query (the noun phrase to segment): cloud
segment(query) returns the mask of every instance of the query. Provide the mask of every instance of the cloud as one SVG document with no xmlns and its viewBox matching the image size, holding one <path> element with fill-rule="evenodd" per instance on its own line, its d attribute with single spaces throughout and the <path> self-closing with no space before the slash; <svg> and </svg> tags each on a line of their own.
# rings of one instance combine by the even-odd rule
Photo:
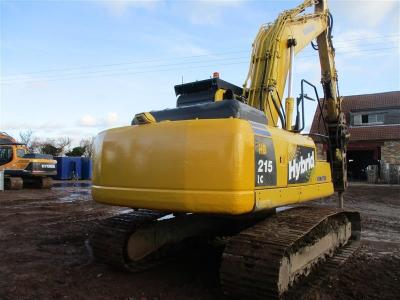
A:
<svg viewBox="0 0 400 300">
<path fill-rule="evenodd" d="M 39 124 L 30 124 L 23 122 L 6 122 L 3 127 L 2 130 L 8 131 L 9 130 L 16 130 L 20 131 L 27 130 L 29 129 L 34 131 L 38 130 L 42 130 L 53 131 L 63 128 L 63 125 L 59 123 L 48 121 L 50 122 L 46 122 Z"/>
<path fill-rule="evenodd" d="M 30 83 L 32 87 L 32 88 L 36 88 L 40 89 L 44 88 L 48 88 L 49 84 L 49 82 L 45 80 L 39 80 L 31 82 Z"/>
<path fill-rule="evenodd" d="M 16 73 L 11 75 L 1 74 L 4 76 L 1 76 L 0 81 L 1 85 L 7 86 L 20 83 L 25 83 L 26 86 L 29 87 L 37 89 L 45 89 L 49 87 L 49 82 L 45 79 L 41 79 L 41 76 L 37 77 L 27 74 L 20 74 Z"/>
<path fill-rule="evenodd" d="M 76 124 L 64 124 L 50 121 L 38 124 L 30 124 L 26 122 L 6 122 L 1 129 L 13 136 L 17 138 L 19 137 L 19 133 L 26 130 L 32 130 L 35 137 L 44 138 L 57 138 L 61 136 L 67 136 L 73 139 L 75 145 L 83 138 L 95 136 L 100 130 L 110 127 L 118 125 L 119 118 L 117 112 L 110 112 L 98 119 L 90 114 L 86 114 L 79 119 Z"/>
<path fill-rule="evenodd" d="M 79 145 L 79 141 L 84 138 L 88 138 L 96 136 L 100 130 L 94 127 L 88 127 L 84 128 L 80 127 L 76 127 L 44 128 L 39 128 L 42 126 L 34 126 L 34 128 L 31 126 L 27 126 L 23 124 L 19 124 L 22 126 L 7 126 L 6 132 L 15 138 L 19 139 L 19 133 L 26 130 L 31 129 L 33 130 L 33 137 L 41 140 L 52 139 L 56 139 L 60 137 L 68 137 L 72 139 L 72 145 Z"/>
<path fill-rule="evenodd" d="M 294 67 L 295 69 L 295 73 L 303 73 L 313 71 L 316 69 L 319 71 L 319 64 L 318 57 L 316 54 L 315 57 L 312 61 L 311 59 L 306 60 L 299 58 L 301 59 L 295 59 Z"/>
<path fill-rule="evenodd" d="M 87 115 L 82 116 L 79 121 L 78 124 L 81 126 L 88 127 L 92 127 L 97 126 L 97 122 L 96 118 L 89 114 L 85 114 Z"/>
<path fill-rule="evenodd" d="M 129 10 L 134 9 L 141 9 L 152 10 L 154 9 L 164 1 L 160 0 L 145 0 L 141 1 L 133 0 L 102 0 L 104 1 L 99 1 L 101 5 L 103 5 L 112 15 L 119 16 L 125 15 Z"/>
<path fill-rule="evenodd" d="M 177 43 L 173 45 L 170 45 L 169 50 L 171 52 L 178 55 L 182 55 L 186 56 L 191 55 L 206 55 L 210 53 L 207 49 L 201 47 L 191 43 L 187 42 L 185 43 Z"/>
<path fill-rule="evenodd" d="M 351 57 L 358 56 L 362 55 L 362 51 L 368 49 L 374 48 L 374 44 L 370 44 L 373 43 L 379 42 L 380 34 L 372 30 L 362 29 L 352 29 L 350 30 L 343 31 L 334 36 L 333 44 L 337 49 L 338 55 L 343 56 Z"/>
<path fill-rule="evenodd" d="M 191 23 L 197 25 L 214 25 L 218 24 L 224 20 L 222 17 L 224 13 L 228 11 L 233 7 L 237 7 L 241 5 L 243 1 L 239 0 L 221 0 L 217 1 L 196 1 L 190 2 L 189 10 L 186 15 Z"/>
<path fill-rule="evenodd" d="M 368 1 L 341 1 L 335 2 L 332 6 L 337 8 L 338 14 L 343 15 L 353 23 L 358 24 L 362 27 L 368 26 L 369 27 L 375 27 L 388 20 L 388 16 L 393 13 L 393 14 L 397 14 L 397 19 L 399 14 L 399 2 L 386 0 L 384 1 L 370 0 Z"/>
<path fill-rule="evenodd" d="M 387 55 L 400 50 L 398 46 L 399 37 L 395 35 L 386 35 L 378 30 L 366 29 L 352 29 L 339 32 L 335 37 L 334 35 L 333 43 L 336 50 L 336 60 L 347 59 L 349 65 L 355 65 L 351 60 L 364 58 L 367 57 Z"/>
<path fill-rule="evenodd" d="M 186 29 L 169 22 L 163 22 L 159 20 L 155 20 L 153 23 L 153 27 L 144 28 L 141 33 L 141 37 L 148 47 L 151 47 L 155 49 L 162 49 L 164 54 L 164 55 L 185 56 L 207 55 L 211 52 L 206 48 L 210 45 L 208 39 L 194 34 L 190 31 L 184 30 Z M 162 31 L 154 30 L 154 28 L 162 28 Z M 159 61 L 155 63 L 159 66 Z"/>
<path fill-rule="evenodd" d="M 118 114 L 115 112 L 110 112 L 104 117 L 98 119 L 90 114 L 87 114 L 81 117 L 77 122 L 78 126 L 89 127 L 99 127 L 97 128 L 103 127 L 107 127 L 116 125 L 118 121 Z"/>
<path fill-rule="evenodd" d="M 110 126 L 115 125 L 117 123 L 118 119 L 118 114 L 114 112 L 110 112 L 103 121 L 102 123 L 105 125 Z"/>
</svg>

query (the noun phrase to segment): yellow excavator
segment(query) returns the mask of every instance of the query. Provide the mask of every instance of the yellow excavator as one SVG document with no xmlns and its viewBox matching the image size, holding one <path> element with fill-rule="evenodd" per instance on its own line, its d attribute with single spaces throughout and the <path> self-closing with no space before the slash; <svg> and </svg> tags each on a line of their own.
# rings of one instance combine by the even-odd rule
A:
<svg viewBox="0 0 400 300">
<path fill-rule="evenodd" d="M 132 272 L 143 270 L 157 264 L 180 244 L 192 238 L 222 238 L 225 243 L 220 270 L 221 287 L 226 295 L 237 298 L 254 299 L 279 298 L 325 261 L 344 261 L 358 246 L 361 231 L 359 212 L 343 210 L 343 194 L 346 188 L 346 146 L 349 135 L 341 107 L 331 34 L 333 21 L 325 0 L 306 0 L 296 8 L 282 12 L 274 22 L 261 27 L 253 44 L 249 73 L 242 88 L 222 80 L 215 74 L 214 78 L 174 86 L 177 97 L 177 108 L 136 114 L 131 125 L 102 131 L 95 139 L 92 195 L 96 202 L 132 208 L 132 212 L 103 220 L 91 237 L 94 256 L 99 260 Z M 323 98 L 319 98 L 316 86 L 305 80 L 301 80 L 301 94 L 296 99 L 292 96 L 294 56 L 311 43 L 318 52 L 322 78 Z M 317 101 L 325 134 L 314 135 L 300 134 L 305 126 L 304 104 L 310 100 Z M 302 206 L 297 204 L 332 195 L 338 191 L 339 207 Z M 317 156 L 316 142 L 326 144 L 326 158 Z M 283 102 L 285 86 L 288 95 Z M 310 7 L 314 7 L 313 13 L 305 10 Z M 314 98 L 305 91 L 315 93 Z"/>
<path fill-rule="evenodd" d="M 52 176 L 57 175 L 56 165 L 56 161 L 49 155 L 30 153 L 27 146 L 17 141 L 5 132 L 0 132 L 0 171 L 4 172 L 5 189 L 17 190 L 22 189 L 24 186 L 29 187 L 47 189 L 52 187 Z"/>
</svg>

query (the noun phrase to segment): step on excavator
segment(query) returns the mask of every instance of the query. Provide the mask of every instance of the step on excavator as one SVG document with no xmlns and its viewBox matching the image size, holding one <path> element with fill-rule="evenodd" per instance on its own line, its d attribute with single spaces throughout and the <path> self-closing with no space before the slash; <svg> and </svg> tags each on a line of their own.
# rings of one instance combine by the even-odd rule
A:
<svg viewBox="0 0 400 300">
<path fill-rule="evenodd" d="M 23 187 L 28 187 L 44 189 L 48 189 L 52 187 L 52 176 L 57 175 L 56 162 L 51 155 L 38 154 L 34 153 L 30 153 L 28 148 L 24 143 L 19 143 L 13 138 L 5 132 L 0 132 L 0 171 L 4 171 L 4 177 L 5 189 L 16 190 L 23 189 Z"/>
<path fill-rule="evenodd" d="M 357 248 L 360 237 L 360 216 L 358 212 L 343 210 L 343 194 L 346 188 L 346 146 L 349 136 L 341 106 L 331 33 L 333 21 L 325 0 L 306 0 L 296 8 L 282 12 L 274 22 L 261 27 L 253 44 L 249 72 L 242 88 L 227 82 L 214 73 L 213 78 L 175 86 L 177 108 L 136 114 L 131 125 L 102 131 L 95 139 L 92 195 L 96 202 L 132 208 L 132 212 L 102 220 L 90 239 L 94 255 L 98 260 L 131 272 L 147 269 L 159 263 L 181 244 L 196 237 L 210 239 L 219 238 L 225 242 L 220 269 L 220 282 L 223 293 L 233 298 L 256 299 L 279 299 L 316 269 L 336 258 L 344 262 Z M 305 80 L 301 80 L 301 94 L 295 100 L 292 96 L 294 56 L 311 43 L 318 52 L 322 78 L 323 98 L 319 98 L 316 86 Z M 321 114 L 320 123 L 324 128 L 324 134 L 301 134 L 305 126 L 305 101 L 316 100 Z M 300 204 L 332 195 L 338 193 L 338 207 L 325 207 Z M 325 144 L 326 157 L 319 157 L 316 143 Z M 307 89 L 315 93 L 315 97 L 306 94 Z M 287 86 L 287 97 L 282 101 Z"/>
</svg>

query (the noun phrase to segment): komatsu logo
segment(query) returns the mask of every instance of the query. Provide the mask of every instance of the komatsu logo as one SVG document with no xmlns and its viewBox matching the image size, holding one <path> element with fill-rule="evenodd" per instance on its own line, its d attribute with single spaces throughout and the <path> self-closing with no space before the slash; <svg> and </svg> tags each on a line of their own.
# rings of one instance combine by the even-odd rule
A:
<svg viewBox="0 0 400 300">
<path fill-rule="evenodd" d="M 290 161 L 289 160 L 288 171 L 289 181 L 297 181 L 305 174 L 309 171 L 313 169 L 315 165 L 314 154 L 313 150 L 311 153 L 308 153 L 306 158 L 303 158 L 302 154 L 299 159 L 297 156 L 296 158 Z"/>
</svg>

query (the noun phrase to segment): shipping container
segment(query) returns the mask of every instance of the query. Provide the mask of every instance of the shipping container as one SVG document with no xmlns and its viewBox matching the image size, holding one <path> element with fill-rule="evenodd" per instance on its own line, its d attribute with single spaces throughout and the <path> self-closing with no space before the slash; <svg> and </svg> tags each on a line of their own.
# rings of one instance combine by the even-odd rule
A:
<svg viewBox="0 0 400 300">
<path fill-rule="evenodd" d="M 57 174 L 54 179 L 63 180 L 67 180 L 74 179 L 76 180 L 81 179 L 82 175 L 82 166 L 81 157 L 54 157 L 57 161 Z"/>
<path fill-rule="evenodd" d="M 82 175 L 81 179 L 86 180 L 91 180 L 92 176 L 92 162 L 90 158 L 83 157 L 81 158 L 82 170 Z"/>
</svg>

